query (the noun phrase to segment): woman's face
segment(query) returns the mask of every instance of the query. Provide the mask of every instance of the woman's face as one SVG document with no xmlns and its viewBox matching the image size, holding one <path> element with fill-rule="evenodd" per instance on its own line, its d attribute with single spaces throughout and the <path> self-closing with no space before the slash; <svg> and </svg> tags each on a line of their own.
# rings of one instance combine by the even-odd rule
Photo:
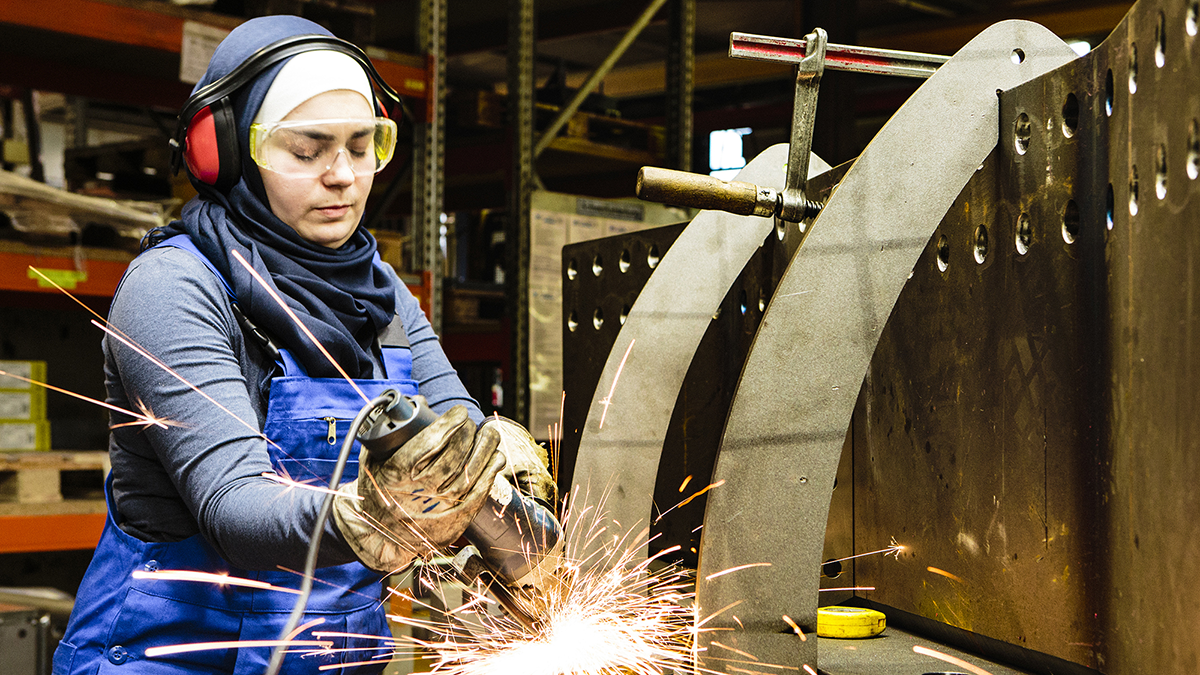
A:
<svg viewBox="0 0 1200 675">
<path fill-rule="evenodd" d="M 373 175 L 355 175 L 345 154 L 341 153 L 327 170 L 314 177 L 286 175 L 266 169 L 260 171 L 269 205 L 274 214 L 306 240 L 330 248 L 336 248 L 348 241 L 360 222 L 373 181 Z M 292 110 L 282 121 L 357 118 L 374 119 L 374 111 L 361 94 L 348 90 L 333 90 L 314 96 Z"/>
</svg>

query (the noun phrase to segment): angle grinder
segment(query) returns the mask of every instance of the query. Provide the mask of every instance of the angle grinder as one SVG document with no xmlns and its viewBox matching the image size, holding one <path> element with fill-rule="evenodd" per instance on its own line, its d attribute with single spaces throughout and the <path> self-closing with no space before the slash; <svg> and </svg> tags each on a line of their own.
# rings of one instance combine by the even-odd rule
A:
<svg viewBox="0 0 1200 675">
<path fill-rule="evenodd" d="M 455 557 L 454 564 L 459 573 L 469 583 L 481 578 L 508 613 L 530 629 L 535 627 L 541 604 L 538 595 L 552 592 L 559 582 L 554 573 L 559 563 L 564 544 L 563 530 L 551 507 L 519 492 L 502 476 L 497 476 L 484 505 L 469 525 L 464 535 L 470 544 Z M 368 415 L 357 437 L 374 462 L 385 462 L 406 442 L 439 417 L 421 397 L 410 398 L 390 388 L 381 395 L 390 398 L 390 402 L 377 407 Z"/>
</svg>

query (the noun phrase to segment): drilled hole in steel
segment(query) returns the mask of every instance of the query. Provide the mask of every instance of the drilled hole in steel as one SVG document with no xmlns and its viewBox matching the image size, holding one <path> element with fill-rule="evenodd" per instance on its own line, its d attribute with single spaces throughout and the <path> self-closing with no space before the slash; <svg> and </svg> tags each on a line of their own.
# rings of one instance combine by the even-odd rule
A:
<svg viewBox="0 0 1200 675">
<path fill-rule="evenodd" d="M 1185 22 L 1185 27 L 1186 31 L 1189 36 L 1197 36 L 1198 23 L 1200 23 L 1200 2 L 1190 2 L 1187 12 Z"/>
<path fill-rule="evenodd" d="M 1129 211 L 1131 216 L 1136 216 L 1139 209 L 1139 184 L 1138 173 L 1136 165 L 1131 166 L 1129 189 Z"/>
<path fill-rule="evenodd" d="M 659 252 L 656 245 L 651 245 L 647 255 L 647 264 L 652 269 L 656 268 L 661 259 Z"/>
<path fill-rule="evenodd" d="M 622 327 L 625 323 L 631 310 L 630 306 L 628 304 L 624 304 L 621 313 L 619 317 L 619 322 Z"/>
<path fill-rule="evenodd" d="M 745 289 L 742 289 L 739 293 L 739 304 L 740 312 L 743 316 L 746 314 L 748 308 L 747 303 L 747 295 Z"/>
<path fill-rule="evenodd" d="M 598 254 L 593 259 L 592 267 L 592 271 L 595 276 L 599 277 L 603 273 L 604 267 L 602 256 Z"/>
<path fill-rule="evenodd" d="M 571 259 L 568 263 L 566 272 L 568 280 L 575 280 L 578 275 L 578 267 L 577 263 L 575 259 Z"/>
<path fill-rule="evenodd" d="M 786 222 L 776 217 L 774 229 L 777 239 L 781 241 L 785 239 L 786 233 Z"/>
<path fill-rule="evenodd" d="M 1011 61 L 1015 64 L 1020 64 L 1024 61 L 1025 57 L 1025 52 L 1021 49 L 1018 48 L 1013 50 L 1011 54 Z"/>
<path fill-rule="evenodd" d="M 1023 112 L 1018 115 L 1014 124 L 1014 145 L 1018 154 L 1024 155 L 1028 150 L 1032 132 L 1032 125 L 1029 116 Z"/>
<path fill-rule="evenodd" d="M 1115 199 L 1113 187 L 1111 183 L 1109 183 L 1106 192 L 1106 227 L 1110 232 L 1114 227 L 1115 223 L 1114 219 L 1115 207 Z"/>
<path fill-rule="evenodd" d="M 843 571 L 843 567 L 840 561 L 835 559 L 831 559 L 822 564 L 821 572 L 824 577 L 831 579 L 837 579 Z"/>
<path fill-rule="evenodd" d="M 604 323 L 604 319 L 603 312 L 601 308 L 597 307 L 593 314 L 593 325 L 596 330 L 600 330 Z"/>
<path fill-rule="evenodd" d="M 1065 242 L 1069 244 L 1074 243 L 1078 235 L 1080 222 L 1080 218 L 1078 206 L 1074 200 L 1068 200 L 1064 210 L 1062 225 L 1062 235 Z"/>
<path fill-rule="evenodd" d="M 766 304 L 766 297 L 765 290 L 760 289 L 758 303 L 758 308 L 760 312 L 764 312 Z"/>
<path fill-rule="evenodd" d="M 1131 43 L 1130 48 L 1129 62 L 1128 71 L 1129 69 L 1128 81 L 1129 91 L 1131 94 L 1136 93 L 1137 89 L 1138 63 L 1137 65 L 1137 48 L 1136 43 Z"/>
<path fill-rule="evenodd" d="M 621 273 L 624 273 L 628 271 L 631 265 L 631 255 L 628 249 L 624 249 L 621 253 L 619 260 L 618 266 Z"/>
<path fill-rule="evenodd" d="M 976 228 L 974 235 L 974 240 L 973 255 L 977 263 L 981 264 L 985 262 L 987 257 L 989 242 L 987 229 L 985 225 L 981 225 Z"/>
<path fill-rule="evenodd" d="M 1189 178 L 1194 180 L 1200 177 L 1200 121 L 1193 119 L 1189 128 L 1188 149 L 1186 167 L 1186 172 Z"/>
<path fill-rule="evenodd" d="M 570 332 L 574 332 L 578 329 L 579 325 L 577 312 L 574 310 L 572 310 L 569 315 L 567 321 L 567 327 Z"/>
<path fill-rule="evenodd" d="M 1105 110 L 1106 116 L 1111 116 L 1114 108 L 1114 98 L 1113 94 L 1114 90 L 1114 80 L 1112 70 L 1108 68 L 1105 83 Z"/>
<path fill-rule="evenodd" d="M 1157 147 L 1156 158 L 1156 163 L 1155 186 L 1156 195 L 1159 200 L 1164 200 L 1167 194 L 1167 158 L 1165 146 L 1161 145 Z"/>
<path fill-rule="evenodd" d="M 1063 122 L 1062 123 L 1062 131 L 1065 137 L 1070 138 L 1076 133 L 1079 121 L 1079 103 L 1077 97 L 1072 93 L 1068 93 L 1062 109 Z"/>
<path fill-rule="evenodd" d="M 939 271 L 944 273 L 948 270 L 949 254 L 949 241 L 947 235 L 943 235 L 938 239 L 936 260 Z"/>
<path fill-rule="evenodd" d="M 1165 66 L 1165 36 L 1166 32 L 1165 27 L 1165 17 L 1164 13 L 1160 11 L 1156 27 L 1155 42 L 1155 61 L 1156 67 L 1161 68 Z"/>
<path fill-rule="evenodd" d="M 1027 213 L 1022 213 L 1019 217 L 1017 222 L 1015 242 L 1018 254 L 1023 255 L 1027 254 L 1032 244 L 1032 230 L 1031 221 Z"/>
</svg>

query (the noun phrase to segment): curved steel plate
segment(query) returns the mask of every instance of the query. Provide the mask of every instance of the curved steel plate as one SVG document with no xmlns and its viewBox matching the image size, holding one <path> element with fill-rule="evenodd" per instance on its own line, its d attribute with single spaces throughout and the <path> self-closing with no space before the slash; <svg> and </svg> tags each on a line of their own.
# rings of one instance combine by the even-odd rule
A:
<svg viewBox="0 0 1200 675">
<path fill-rule="evenodd" d="M 753 254 L 774 230 L 774 219 L 740 216 L 718 211 L 704 211 L 694 218 L 663 257 L 634 304 L 605 364 L 583 431 L 573 477 L 573 493 L 587 496 L 580 501 L 594 506 L 602 492 L 608 492 L 604 504 L 606 518 L 616 523 L 614 532 L 624 532 L 649 519 L 662 447 L 677 398 L 697 347 L 721 303 Z M 781 144 L 767 149 L 740 171 L 736 179 L 774 188 L 783 188 L 789 145 Z M 828 171 L 830 166 L 814 154 L 810 156 L 809 177 Z M 580 536 L 573 528 L 582 524 L 572 519 L 568 524 L 569 536 Z"/>
<path fill-rule="evenodd" d="M 920 88 L 887 123 L 840 183 L 781 281 L 764 316 L 730 412 L 713 479 L 726 482 L 711 493 L 706 514 L 697 591 L 701 617 L 738 602 L 742 604 L 707 624 L 723 630 L 718 641 L 753 654 L 764 662 L 793 667 L 816 662 L 816 640 L 800 641 L 783 618 L 786 614 L 807 633 L 815 632 L 820 557 L 835 474 L 856 398 L 881 331 L 910 272 L 946 211 L 997 143 L 999 121 L 997 94 L 1070 61 L 1076 55 L 1063 41 L 1038 24 L 1008 20 L 992 26 L 969 43 Z M 705 581 L 706 577 L 738 565 L 760 565 Z M 720 671 L 723 661 L 709 657 L 704 667 Z M 701 635 L 702 646 L 708 648 L 714 633 Z"/>
</svg>

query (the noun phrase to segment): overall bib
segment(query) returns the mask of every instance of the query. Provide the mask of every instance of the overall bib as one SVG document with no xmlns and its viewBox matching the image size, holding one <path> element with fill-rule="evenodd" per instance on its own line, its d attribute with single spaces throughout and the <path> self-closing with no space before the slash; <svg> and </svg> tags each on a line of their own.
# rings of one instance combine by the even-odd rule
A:
<svg viewBox="0 0 1200 675">
<path fill-rule="evenodd" d="M 106 489 L 108 517 L 93 559 L 82 582 L 65 635 L 54 654 L 53 675 L 189 675 L 201 673 L 263 674 L 270 658 L 271 647 L 224 648 L 146 658 L 145 651 L 149 647 L 206 642 L 277 640 L 298 596 L 294 593 L 207 583 L 132 577 L 133 571 L 191 570 L 256 580 L 293 590 L 300 586 L 300 572 L 252 571 L 232 567 L 198 534 L 177 543 L 147 543 L 121 530 L 109 479 Z M 271 379 L 264 433 L 284 450 L 267 445 L 276 473 L 300 480 L 320 477 L 319 485 L 326 485 L 352 419 L 365 403 L 346 380 L 310 378 L 286 350 L 279 350 L 283 373 Z M 381 599 L 381 575 L 356 562 L 318 569 L 302 625 L 319 618 L 322 622 L 295 638 L 312 641 L 311 631 L 390 637 Z M 332 643 L 329 653 L 318 653 L 319 647 L 296 648 L 286 657 L 281 673 L 317 673 L 320 666 L 367 661 L 390 652 L 385 641 L 356 637 L 322 637 Z M 406 338 L 391 346 L 380 338 L 386 379 L 355 381 L 370 399 L 390 387 L 414 396 L 418 386 L 411 378 L 412 361 Z M 225 282 L 185 234 L 160 243 L 193 252 Z M 340 669 L 332 672 L 360 675 L 382 671 L 386 657 L 371 665 Z M 355 479 L 358 471 L 357 444 L 344 471 L 343 480 Z M 404 330 L 388 330 L 385 335 L 402 334 Z"/>
</svg>

